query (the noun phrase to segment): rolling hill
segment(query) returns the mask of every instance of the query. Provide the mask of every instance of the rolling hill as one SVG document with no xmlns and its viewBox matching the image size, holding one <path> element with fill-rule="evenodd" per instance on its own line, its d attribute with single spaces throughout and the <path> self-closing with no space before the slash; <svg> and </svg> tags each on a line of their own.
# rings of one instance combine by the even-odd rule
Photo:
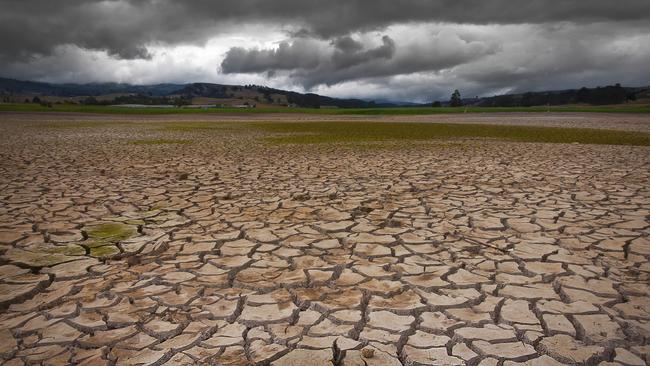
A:
<svg viewBox="0 0 650 366">
<path fill-rule="evenodd" d="M 400 103 L 377 103 L 356 99 L 346 99 L 334 98 L 310 93 L 306 94 L 254 85 L 243 86 L 205 83 L 175 84 L 135 85 L 116 83 L 60 84 L 16 80 L 7 78 L 0 78 L 0 94 L 5 102 L 21 102 L 34 98 L 81 103 L 91 99 L 97 101 L 110 101 L 116 98 L 121 101 L 125 100 L 127 95 L 137 95 L 138 104 L 147 99 L 158 103 L 165 98 L 181 98 L 195 104 L 213 104 L 230 106 L 235 105 L 252 105 L 289 106 L 320 108 L 330 107 L 345 108 L 385 107 L 400 106 Z"/>
<path fill-rule="evenodd" d="M 5 103 L 21 103 L 37 99 L 55 103 L 92 104 L 178 104 L 211 105 L 228 107 L 239 106 L 274 107 L 339 108 L 408 107 L 421 107 L 432 105 L 401 102 L 335 98 L 311 93 L 301 93 L 256 85 L 231 85 L 207 83 L 136 85 L 116 83 L 60 84 L 26 81 L 0 77 L 0 100 Z M 483 107 L 522 107 L 552 105 L 581 104 L 599 105 L 638 102 L 645 103 L 650 101 L 650 87 L 624 87 L 617 84 L 611 86 L 550 91 L 540 91 L 463 99 L 463 105 Z M 448 105 L 448 101 L 441 101 L 439 105 L 444 106 Z"/>
</svg>

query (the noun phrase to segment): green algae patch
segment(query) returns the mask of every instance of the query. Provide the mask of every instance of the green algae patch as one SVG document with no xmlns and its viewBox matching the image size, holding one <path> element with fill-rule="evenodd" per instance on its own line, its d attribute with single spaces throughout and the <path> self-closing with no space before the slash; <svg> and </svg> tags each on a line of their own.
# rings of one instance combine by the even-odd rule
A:
<svg viewBox="0 0 650 366">
<path fill-rule="evenodd" d="M 120 223 L 104 223 L 88 227 L 86 231 L 88 238 L 84 243 L 84 246 L 91 248 L 99 247 L 112 244 L 114 245 L 121 241 L 129 238 L 135 236 L 137 232 L 136 227 Z"/>
<path fill-rule="evenodd" d="M 112 257 L 121 253 L 120 248 L 116 245 L 120 242 L 136 236 L 137 232 L 136 226 L 118 222 L 104 222 L 99 224 L 88 226 L 85 231 L 87 236 L 87 240 L 83 242 L 83 246 L 87 248 L 89 256 L 97 258 L 107 258 Z"/>
<path fill-rule="evenodd" d="M 90 256 L 98 258 L 105 258 L 113 256 L 119 254 L 120 252 L 119 248 L 113 245 L 106 245 L 104 246 L 94 247 L 90 248 L 90 253 L 89 251 Z"/>
</svg>

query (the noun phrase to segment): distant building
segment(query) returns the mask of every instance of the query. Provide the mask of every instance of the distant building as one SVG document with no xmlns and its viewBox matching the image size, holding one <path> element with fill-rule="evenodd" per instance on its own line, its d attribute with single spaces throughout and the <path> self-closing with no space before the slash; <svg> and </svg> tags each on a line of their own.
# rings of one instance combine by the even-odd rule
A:
<svg viewBox="0 0 650 366">
<path fill-rule="evenodd" d="M 135 108 L 176 108 L 176 106 L 174 105 L 155 105 L 135 104 L 119 104 L 115 105 L 111 105 L 111 107 L 116 107 Z"/>
<path fill-rule="evenodd" d="M 220 106 L 216 104 L 204 104 L 198 105 L 189 105 L 183 106 L 183 108 L 196 109 L 203 109 L 216 108 Z"/>
</svg>

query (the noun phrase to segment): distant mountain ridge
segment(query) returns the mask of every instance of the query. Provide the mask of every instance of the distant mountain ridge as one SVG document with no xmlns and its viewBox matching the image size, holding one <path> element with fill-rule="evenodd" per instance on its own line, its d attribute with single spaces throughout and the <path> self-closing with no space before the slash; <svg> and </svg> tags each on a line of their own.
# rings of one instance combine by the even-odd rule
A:
<svg viewBox="0 0 650 366">
<path fill-rule="evenodd" d="M 156 104 L 167 101 L 178 100 L 190 101 L 194 104 L 253 105 L 287 106 L 319 108 L 421 107 L 432 105 L 428 103 L 424 104 L 384 100 L 376 101 L 357 99 L 336 98 L 310 93 L 301 93 L 256 85 L 232 85 L 205 83 L 137 85 L 118 83 L 59 84 L 18 80 L 0 77 L 0 94 L 3 102 L 19 102 L 36 97 L 56 97 L 59 101 L 68 100 L 84 104 L 89 100 L 100 101 L 105 104 L 110 102 L 121 103 L 132 101 L 139 103 Z M 490 107 L 520 107 L 546 105 L 558 105 L 578 103 L 593 104 L 616 104 L 639 100 L 650 100 L 650 86 L 642 87 L 625 87 L 618 84 L 604 87 L 531 92 L 462 99 L 463 105 Z M 442 106 L 449 105 L 447 100 L 438 102 Z"/>
<path fill-rule="evenodd" d="M 524 107 L 548 105 L 582 104 L 599 105 L 618 104 L 642 100 L 650 100 L 650 86 L 638 87 L 625 87 L 618 84 L 601 87 L 557 90 L 529 92 L 513 94 L 508 94 L 477 98 L 467 98 L 462 100 L 464 105 L 487 107 Z"/>
<path fill-rule="evenodd" d="M 157 96 L 164 96 L 182 88 L 183 84 L 134 85 L 121 83 L 98 83 L 76 84 L 67 83 L 59 84 L 41 82 L 25 81 L 0 77 L 0 93 L 4 92 L 17 93 L 29 93 L 65 97 L 88 96 L 95 96 L 120 93 L 139 93 Z"/>
<path fill-rule="evenodd" d="M 221 100 L 231 103 L 263 104 L 320 108 L 321 107 L 356 108 L 375 107 L 395 107 L 403 104 L 386 102 L 379 103 L 358 99 L 334 98 L 311 93 L 301 93 L 254 85 L 243 86 L 206 83 L 172 84 L 136 85 L 117 83 L 61 84 L 15 80 L 7 78 L 0 78 L 0 94 L 4 95 L 37 96 L 51 96 L 63 98 L 96 97 L 114 94 L 134 94 L 152 97 L 179 97 L 188 100 L 199 98 L 207 103 L 217 103 Z"/>
<path fill-rule="evenodd" d="M 206 98 L 218 98 L 223 99 L 240 97 L 242 94 L 260 103 L 278 104 L 282 104 L 316 108 L 330 106 L 342 108 L 361 108 L 375 106 L 374 102 L 370 102 L 359 99 L 350 99 L 334 98 L 311 93 L 301 93 L 262 86 L 252 85 L 239 86 L 205 83 L 192 83 L 184 86 L 183 88 L 172 93 L 187 98 L 205 97 Z"/>
</svg>

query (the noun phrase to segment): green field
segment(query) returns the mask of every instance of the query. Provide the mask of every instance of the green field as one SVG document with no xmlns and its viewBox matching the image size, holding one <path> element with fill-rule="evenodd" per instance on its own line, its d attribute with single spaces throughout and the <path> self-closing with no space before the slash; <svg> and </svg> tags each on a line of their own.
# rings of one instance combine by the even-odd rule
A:
<svg viewBox="0 0 650 366">
<path fill-rule="evenodd" d="M 244 121 L 230 122 L 186 121 L 188 122 L 166 122 L 151 124 L 135 122 L 128 123 L 116 122 L 57 122 L 35 125 L 34 128 L 62 128 L 66 129 L 83 128 L 103 128 L 111 126 L 131 127 L 164 132 L 164 137 L 132 140 L 129 144 L 142 145 L 190 144 L 193 137 L 186 133 L 195 133 L 206 137 L 226 132 L 235 133 L 262 132 L 262 139 L 273 144 L 351 143 L 362 142 L 443 140 L 466 139 L 486 139 L 525 142 L 550 143 L 567 143 L 621 145 L 650 146 L 650 133 L 586 128 L 570 128 L 484 124 L 394 122 L 342 121 L 311 122 L 248 122 Z"/>
<path fill-rule="evenodd" d="M 420 140 L 472 138 L 491 139 L 526 142 L 600 144 L 650 146 L 650 133 L 590 129 L 541 127 L 471 124 L 406 123 L 344 122 L 311 122 L 303 123 L 282 122 L 250 123 L 251 127 L 275 134 L 266 140 L 275 143 L 322 143 L 409 140 Z"/>
<path fill-rule="evenodd" d="M 225 131 L 241 133 L 245 134 L 249 131 L 263 132 L 262 139 L 273 144 L 305 144 L 410 141 L 473 139 L 547 143 L 567 143 L 619 145 L 650 146 L 650 133 L 600 129 L 545 127 L 509 125 L 440 123 L 335 121 L 322 122 L 247 122 L 168 122 L 160 124 L 156 128 L 170 134 L 195 132 L 205 136 L 212 134 L 221 134 Z M 153 139 L 133 142 L 138 144 L 179 143 L 185 140 L 161 140 Z"/>
<path fill-rule="evenodd" d="M 133 108 L 109 106 L 96 106 L 55 104 L 51 109 L 37 104 L 29 104 L 0 104 L 0 112 L 70 112 L 93 113 L 120 114 L 179 114 L 232 113 L 252 114 L 263 113 L 297 113 L 335 115 L 413 115 L 436 114 L 477 113 L 502 112 L 581 112 L 604 113 L 650 113 L 650 105 L 623 105 L 601 106 L 573 106 L 509 107 L 505 108 L 497 107 L 443 107 L 439 108 L 425 107 L 377 108 L 333 109 L 299 108 L 288 108 L 284 107 L 270 108 L 252 108 L 248 109 L 234 108 L 189 109 L 183 108 Z"/>
</svg>

